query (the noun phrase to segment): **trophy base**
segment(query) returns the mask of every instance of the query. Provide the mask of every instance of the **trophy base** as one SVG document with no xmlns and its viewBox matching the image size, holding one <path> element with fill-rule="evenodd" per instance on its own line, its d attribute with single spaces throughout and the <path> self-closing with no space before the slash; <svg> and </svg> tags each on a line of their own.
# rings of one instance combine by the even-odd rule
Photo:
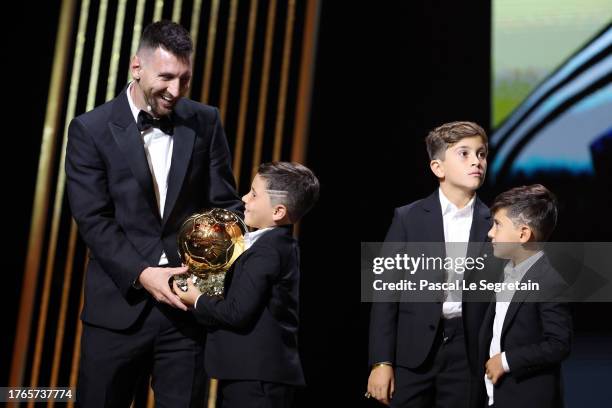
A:
<svg viewBox="0 0 612 408">
<path fill-rule="evenodd" d="M 189 279 L 200 292 L 208 296 L 220 297 L 223 298 L 225 273 L 209 273 L 206 277 L 202 278 L 193 274 L 186 274 L 178 275 L 174 278 L 179 288 L 185 293 L 188 289 L 187 279 Z"/>
</svg>

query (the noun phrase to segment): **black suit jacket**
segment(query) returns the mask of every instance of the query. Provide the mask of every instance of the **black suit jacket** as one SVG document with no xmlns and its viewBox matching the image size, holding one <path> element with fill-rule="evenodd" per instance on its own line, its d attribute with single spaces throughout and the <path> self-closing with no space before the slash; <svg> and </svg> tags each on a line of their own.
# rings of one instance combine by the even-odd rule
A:
<svg viewBox="0 0 612 408">
<path fill-rule="evenodd" d="M 514 407 L 529 408 L 557 408 L 563 406 L 561 383 L 561 362 L 569 354 L 572 334 L 572 323 L 569 304 L 557 300 L 567 289 L 567 284 L 552 266 L 544 254 L 524 275 L 522 282 L 532 281 L 540 284 L 539 292 L 516 291 L 509 306 L 503 323 L 501 337 L 501 351 L 505 352 L 510 372 L 505 374 L 494 388 L 494 404 L 496 408 Z M 489 351 L 495 314 L 495 302 L 490 303 L 479 335 L 480 351 L 480 378 L 484 378 L 484 366 L 489 357 Z M 483 379 L 481 387 L 483 398 L 487 398 Z M 550 300 L 545 302 L 535 300 Z"/>
<path fill-rule="evenodd" d="M 142 138 L 127 101 L 126 88 L 117 98 L 72 120 L 69 128 L 66 161 L 67 191 L 72 213 L 90 253 L 90 259 L 86 275 L 84 308 L 81 317 L 85 322 L 113 329 L 126 329 L 134 323 L 151 297 L 144 289 L 134 289 L 132 284 L 146 267 L 157 266 L 163 250 L 172 266 L 180 266 L 176 241 L 176 234 L 182 222 L 193 213 L 209 207 L 220 207 L 241 212 L 242 204 L 236 193 L 230 162 L 230 154 L 217 109 L 183 98 L 178 101 L 173 114 L 175 123 L 172 158 L 168 179 L 168 187 L 163 217 L 160 217 L 154 190 L 154 185 L 145 154 Z"/>
<path fill-rule="evenodd" d="M 207 337 L 205 364 L 207 373 L 214 378 L 238 380 L 256 380 L 298 385 L 304 385 L 304 379 L 298 349 L 299 259 L 299 248 L 288 227 L 277 227 L 265 233 L 246 251 L 237 259 L 228 273 L 224 299 L 199 296 L 194 313 L 201 323 L 210 324 L 212 319 L 219 326 L 211 328 Z"/>
<path fill-rule="evenodd" d="M 415 368 L 423 363 L 431 350 L 442 314 L 442 303 L 394 302 L 390 303 L 373 303 L 371 312 L 369 353 L 370 364 L 387 361 L 399 366 Z M 437 189 L 433 194 L 426 198 L 396 209 L 392 223 L 385 238 L 385 242 L 441 242 L 441 252 L 445 241 L 442 214 L 439 198 L 439 193 Z M 488 303 L 464 302 L 462 304 L 462 314 L 468 359 L 473 374 L 478 373 L 478 334 Z M 474 205 L 473 216 L 467 256 L 476 257 L 481 256 L 486 247 L 482 243 L 488 241 L 487 233 L 492 224 L 489 208 L 477 198 Z M 464 292 L 464 301 L 468 294 Z"/>
</svg>

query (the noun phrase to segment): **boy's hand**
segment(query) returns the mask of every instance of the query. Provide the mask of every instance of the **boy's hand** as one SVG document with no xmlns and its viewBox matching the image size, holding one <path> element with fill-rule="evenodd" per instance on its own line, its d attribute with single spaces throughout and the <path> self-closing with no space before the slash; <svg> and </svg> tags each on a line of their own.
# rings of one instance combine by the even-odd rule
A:
<svg viewBox="0 0 612 408">
<path fill-rule="evenodd" d="M 389 365 L 380 365 L 374 367 L 371 371 L 368 381 L 367 392 L 373 397 L 380 402 L 388 406 L 389 404 L 394 392 L 394 376 L 393 367 Z"/>
<path fill-rule="evenodd" d="M 501 353 L 498 353 L 490 358 L 485 364 L 486 372 L 487 377 L 491 380 L 494 385 L 501 379 L 505 373 L 504 369 L 502 364 Z"/>
<path fill-rule="evenodd" d="M 190 307 L 193 307 L 198 297 L 201 293 L 195 286 L 192 282 L 191 276 L 186 279 L 187 286 L 188 290 L 185 292 L 178 287 L 176 280 L 173 280 L 173 290 L 184 304 Z"/>
</svg>

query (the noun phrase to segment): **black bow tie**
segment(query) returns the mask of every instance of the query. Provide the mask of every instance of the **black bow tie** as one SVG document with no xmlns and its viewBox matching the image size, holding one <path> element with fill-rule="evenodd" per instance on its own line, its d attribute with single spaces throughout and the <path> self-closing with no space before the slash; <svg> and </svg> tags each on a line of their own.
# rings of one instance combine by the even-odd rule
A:
<svg viewBox="0 0 612 408">
<path fill-rule="evenodd" d="M 171 118 L 168 116 L 164 116 L 159 118 L 155 118 L 150 114 L 142 110 L 138 113 L 137 123 L 137 127 L 141 132 L 149 129 L 153 127 L 158 128 L 163 132 L 172 136 L 173 132 L 173 124 Z"/>
</svg>

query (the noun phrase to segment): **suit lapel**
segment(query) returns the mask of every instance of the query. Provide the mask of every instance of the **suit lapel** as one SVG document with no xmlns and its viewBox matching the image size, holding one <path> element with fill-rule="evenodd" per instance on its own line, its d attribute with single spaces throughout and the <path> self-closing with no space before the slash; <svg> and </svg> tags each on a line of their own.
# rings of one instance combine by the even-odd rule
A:
<svg viewBox="0 0 612 408">
<path fill-rule="evenodd" d="M 491 218 L 489 209 L 476 197 L 474 207 L 469 239 L 470 244 L 468 248 L 467 256 L 469 257 L 476 258 L 481 252 L 483 244 L 488 240 L 487 234 L 491 226 Z"/>
<path fill-rule="evenodd" d="M 419 233 L 423 234 L 422 242 L 445 242 L 443 221 L 438 189 L 436 191 L 422 201 L 422 208 L 424 212 L 424 221 L 423 223 L 426 227 Z"/>
<path fill-rule="evenodd" d="M 195 140 L 194 124 L 189 123 L 194 119 L 187 117 L 183 117 L 179 102 L 175 110 L 174 119 L 175 126 L 174 130 L 172 159 L 168 177 L 168 189 L 164 208 L 163 223 L 166 223 L 178 198 L 190 162 Z"/>
<path fill-rule="evenodd" d="M 502 328 L 501 336 L 502 340 L 506 331 L 522 305 L 531 292 L 527 290 L 519 290 L 514 292 L 512 299 L 507 311 Z M 545 256 L 542 256 L 525 274 L 521 280 L 521 283 L 527 282 L 530 279 L 536 282 L 538 281 L 538 277 L 545 265 Z"/>
<path fill-rule="evenodd" d="M 126 94 L 127 86 L 122 93 L 116 98 L 113 104 L 113 115 L 114 121 L 108 125 L 115 141 L 126 158 L 129 166 L 132 172 L 143 192 L 146 200 L 157 218 L 160 222 L 159 209 L 154 191 L 152 175 L 146 157 L 142 138 L 130 109 Z"/>
<path fill-rule="evenodd" d="M 470 231 L 468 247 L 466 257 L 474 259 L 482 255 L 484 242 L 488 241 L 487 234 L 491 226 L 491 220 L 490 211 L 478 197 L 475 198 L 471 227 Z M 465 273 L 464 279 L 470 282 L 470 276 L 473 270 L 469 269 Z"/>
<path fill-rule="evenodd" d="M 441 205 L 440 204 L 439 193 L 437 188 L 432 195 L 423 200 L 421 205 L 423 210 L 423 223 L 422 230 L 418 232 L 422 237 L 421 241 L 425 247 L 423 252 L 430 257 L 439 257 L 443 260 L 446 256 L 445 239 Z M 443 268 L 440 270 L 434 270 L 430 271 L 432 280 L 436 282 L 443 282 L 445 273 Z"/>
<path fill-rule="evenodd" d="M 293 224 L 289 225 L 278 226 L 260 236 L 251 247 L 245 251 L 237 258 L 232 266 L 232 269 L 235 265 L 236 269 L 235 273 L 240 273 L 245 258 L 244 256 L 247 252 L 251 252 L 256 251 L 258 246 L 265 245 L 270 245 L 270 242 L 272 242 L 286 236 L 294 240 L 293 235 Z M 298 265 L 299 263 L 299 250 L 298 252 Z M 277 246 L 273 244 L 272 246 Z"/>
</svg>

